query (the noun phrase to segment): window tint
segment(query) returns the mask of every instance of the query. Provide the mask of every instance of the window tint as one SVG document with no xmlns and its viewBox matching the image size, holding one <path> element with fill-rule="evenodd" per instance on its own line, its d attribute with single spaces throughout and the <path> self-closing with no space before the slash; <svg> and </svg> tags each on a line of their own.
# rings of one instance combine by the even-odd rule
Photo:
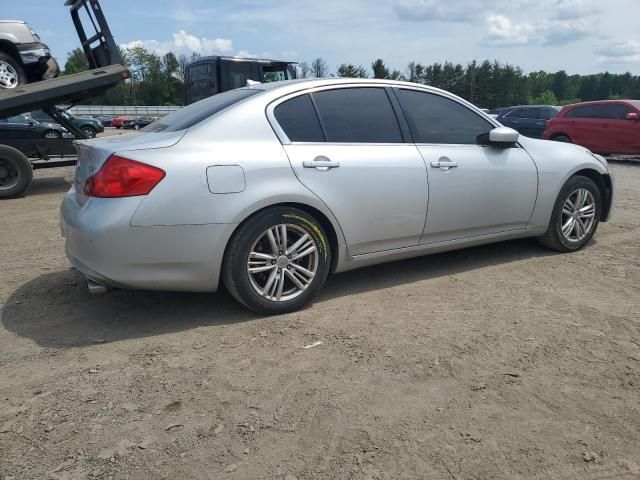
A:
<svg viewBox="0 0 640 480">
<path fill-rule="evenodd" d="M 399 89 L 398 96 L 403 110 L 408 121 L 415 143 L 453 144 L 476 144 L 478 135 L 488 133 L 493 127 L 492 125 L 468 108 L 454 101 L 439 95 L 411 90 Z"/>
<path fill-rule="evenodd" d="M 548 108 L 543 108 L 545 109 L 541 109 L 541 114 L 540 118 L 545 119 L 543 120 L 548 120 L 556 116 L 558 112 L 554 109 Z"/>
<path fill-rule="evenodd" d="M 518 118 L 522 118 L 523 109 L 517 109 L 513 110 L 504 115 L 505 118 L 515 119 Z"/>
<path fill-rule="evenodd" d="M 631 108 L 623 104 L 596 104 L 592 105 L 588 105 L 576 107 L 567 113 L 567 117 L 576 118 L 616 119 L 624 119 L 627 113 L 634 112 Z"/>
<path fill-rule="evenodd" d="M 571 111 L 567 112 L 566 117 L 575 118 L 597 118 L 595 110 L 593 105 L 586 105 L 584 106 L 575 107 Z"/>
<path fill-rule="evenodd" d="M 274 110 L 274 116 L 285 133 L 292 142 L 324 142 L 324 137 L 313 105 L 309 95 L 305 94 L 284 102 L 277 106 Z"/>
<path fill-rule="evenodd" d="M 363 88 L 351 88 L 323 91 L 312 94 L 325 130 L 328 142 L 381 143 L 402 143 L 403 139 L 396 117 L 385 89 L 373 87 Z"/>
<path fill-rule="evenodd" d="M 539 119 L 540 117 L 540 109 L 536 108 L 524 108 L 520 117 L 520 118 L 527 119 Z"/>
<path fill-rule="evenodd" d="M 169 132 L 182 130 L 191 127 L 229 107 L 249 97 L 264 91 L 256 88 L 244 88 L 242 89 L 232 90 L 215 95 L 190 105 L 168 115 L 144 128 L 143 131 L 152 132 L 165 131 Z"/>
<path fill-rule="evenodd" d="M 601 104 L 599 113 L 600 117 L 598 118 L 613 119 L 620 119 L 624 120 L 627 113 L 634 112 L 631 108 L 623 104 Z"/>
</svg>

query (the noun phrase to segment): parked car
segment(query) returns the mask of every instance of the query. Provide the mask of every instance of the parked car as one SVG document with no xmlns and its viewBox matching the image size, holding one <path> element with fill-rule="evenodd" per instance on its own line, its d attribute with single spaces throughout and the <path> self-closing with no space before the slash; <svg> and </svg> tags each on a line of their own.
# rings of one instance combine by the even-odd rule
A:
<svg viewBox="0 0 640 480">
<path fill-rule="evenodd" d="M 570 105 L 563 108 L 558 115 L 549 122 L 542 137 L 546 139 L 574 143 L 588 148 L 595 152 L 603 154 L 640 154 L 640 100 L 612 100 L 606 101 L 584 102 Z"/>
<path fill-rule="evenodd" d="M 103 127 L 112 127 L 112 117 L 104 115 L 105 116 L 99 116 L 94 118 L 97 120 L 101 123 Z"/>
<path fill-rule="evenodd" d="M 132 116 L 117 116 L 119 117 L 114 117 L 112 120 L 112 126 L 117 128 L 118 129 L 122 128 L 123 126 L 124 121 L 128 121 L 133 119 L 136 117 Z"/>
<path fill-rule="evenodd" d="M 97 134 L 104 132 L 104 126 L 97 120 L 90 117 L 77 117 L 66 110 L 63 114 L 71 123 L 82 131 L 87 137 L 92 138 L 96 137 Z M 31 119 L 32 118 L 39 122 L 54 123 L 58 123 L 46 113 L 41 110 L 30 112 Z"/>
<path fill-rule="evenodd" d="M 560 110 L 560 107 L 548 105 L 527 105 L 525 106 L 517 106 L 504 109 L 498 114 L 497 119 L 502 125 L 512 128 L 516 130 L 523 135 L 533 138 L 541 138 L 547 124 L 548 120 L 556 116 Z"/>
<path fill-rule="evenodd" d="M 146 117 L 136 117 L 129 120 L 125 120 L 122 126 L 126 129 L 133 129 L 138 130 L 156 121 L 156 118 Z"/>
<path fill-rule="evenodd" d="M 10 20 L 0 20 L 0 89 L 12 89 L 27 83 L 53 78 L 59 74 L 59 67 L 56 61 L 51 55 L 49 48 L 41 42 L 39 37 L 28 24 L 22 21 Z"/>
<path fill-rule="evenodd" d="M 57 124 L 49 123 L 44 123 L 38 122 L 24 115 L 16 116 L 0 119 L 0 139 L 58 139 L 71 136 L 64 128 Z"/>
<path fill-rule="evenodd" d="M 279 314 L 303 307 L 320 291 L 329 272 L 339 272 L 378 263 L 513 238 L 537 237 L 544 246 L 563 252 L 579 251 L 593 237 L 599 222 L 609 219 L 614 186 L 605 159 L 579 146 L 529 139 L 491 119 L 465 100 L 436 88 L 400 81 L 343 78 L 270 83 L 224 92 L 191 105 L 163 118 L 133 137 L 118 136 L 78 142 L 79 155 L 74 184 L 61 206 L 61 226 L 70 262 L 86 276 L 91 291 L 98 293 L 109 287 L 167 290 L 216 291 L 220 279 L 235 298 L 253 310 L 265 314 Z"/>
</svg>

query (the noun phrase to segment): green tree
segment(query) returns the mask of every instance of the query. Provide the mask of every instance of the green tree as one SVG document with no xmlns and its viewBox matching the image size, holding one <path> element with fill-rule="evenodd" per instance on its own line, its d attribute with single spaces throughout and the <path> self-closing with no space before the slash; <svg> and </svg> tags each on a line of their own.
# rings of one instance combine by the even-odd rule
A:
<svg viewBox="0 0 640 480">
<path fill-rule="evenodd" d="M 545 105 L 557 105 L 558 101 L 553 91 L 547 90 L 538 96 L 530 99 L 530 104 Z"/>
<path fill-rule="evenodd" d="M 89 69 L 88 61 L 84 52 L 81 48 L 75 48 L 73 51 L 69 52 L 62 75 L 67 75 L 81 72 L 85 71 Z"/>
<path fill-rule="evenodd" d="M 391 73 L 387 67 L 382 59 L 376 59 L 371 65 L 373 73 L 373 78 L 382 79 L 387 79 L 391 78 Z"/>
<path fill-rule="evenodd" d="M 351 64 L 341 64 L 337 72 L 337 76 L 341 77 L 360 78 L 368 78 L 368 73 L 364 67 L 360 66 L 355 66 Z"/>
</svg>

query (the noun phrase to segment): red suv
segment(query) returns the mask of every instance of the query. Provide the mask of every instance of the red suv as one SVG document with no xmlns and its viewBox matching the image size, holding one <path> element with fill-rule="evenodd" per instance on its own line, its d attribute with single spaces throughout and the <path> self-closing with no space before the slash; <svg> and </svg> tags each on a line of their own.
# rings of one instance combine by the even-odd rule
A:
<svg viewBox="0 0 640 480">
<path fill-rule="evenodd" d="M 566 106 L 553 118 L 549 120 L 543 134 L 543 139 L 569 142 L 581 145 L 596 153 L 607 154 L 640 154 L 640 100 L 609 100 L 603 101 L 585 102 Z"/>
</svg>

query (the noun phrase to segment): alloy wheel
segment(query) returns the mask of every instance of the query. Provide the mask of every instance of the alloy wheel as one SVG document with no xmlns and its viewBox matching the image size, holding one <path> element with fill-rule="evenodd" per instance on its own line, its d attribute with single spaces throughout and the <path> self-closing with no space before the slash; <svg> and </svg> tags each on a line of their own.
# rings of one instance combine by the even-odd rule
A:
<svg viewBox="0 0 640 480">
<path fill-rule="evenodd" d="M 19 82 L 19 76 L 17 72 L 13 66 L 7 62 L 3 61 L 0 61 L 0 87 L 7 89 L 12 89 L 18 86 Z"/>
<path fill-rule="evenodd" d="M 318 249 L 314 238 L 301 227 L 293 224 L 279 224 L 269 228 L 261 234 L 253 245 L 249 253 L 246 267 L 251 286 L 260 296 L 271 301 L 282 302 L 294 299 L 303 293 L 312 284 L 318 269 Z"/>
<path fill-rule="evenodd" d="M 580 242 L 589 234 L 595 221 L 596 205 L 593 194 L 588 190 L 584 188 L 579 188 L 571 193 L 567 198 L 563 206 L 561 221 L 562 234 L 569 242 Z"/>
</svg>

